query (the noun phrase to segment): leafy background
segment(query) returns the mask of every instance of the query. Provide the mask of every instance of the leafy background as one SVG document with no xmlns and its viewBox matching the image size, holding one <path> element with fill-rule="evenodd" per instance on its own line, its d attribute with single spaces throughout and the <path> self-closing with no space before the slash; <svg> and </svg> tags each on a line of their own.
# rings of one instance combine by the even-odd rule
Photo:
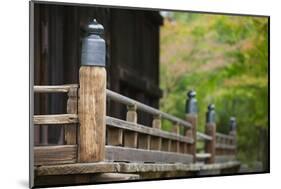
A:
<svg viewBox="0 0 281 189">
<path fill-rule="evenodd" d="M 234 16 L 191 13 L 169 12 L 164 12 L 164 24 L 161 28 L 160 57 L 160 84 L 163 91 L 163 97 L 160 103 L 160 109 L 182 118 L 185 116 L 184 110 L 187 91 L 194 89 L 197 93 L 199 116 L 198 130 L 204 133 L 205 121 L 205 115 L 208 103 L 214 103 L 216 107 L 216 116 L 217 130 L 222 133 L 229 133 L 229 116 L 235 116 L 237 120 L 238 154 L 239 159 L 250 166 L 257 162 L 263 162 L 264 167 L 268 166 L 267 152 L 268 122 L 268 19 L 264 17 Z M 170 130 L 172 126 L 167 122 L 163 123 L 165 129 Z"/>
</svg>

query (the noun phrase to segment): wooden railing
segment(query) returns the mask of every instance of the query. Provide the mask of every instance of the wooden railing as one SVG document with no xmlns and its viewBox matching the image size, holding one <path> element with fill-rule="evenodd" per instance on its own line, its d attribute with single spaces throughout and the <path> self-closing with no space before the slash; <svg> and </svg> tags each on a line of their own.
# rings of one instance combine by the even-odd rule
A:
<svg viewBox="0 0 281 189">
<path fill-rule="evenodd" d="M 191 163 L 198 159 L 203 159 L 207 163 L 223 162 L 235 159 L 236 147 L 236 133 L 233 129 L 229 135 L 216 132 L 216 125 L 212 120 L 206 123 L 206 134 L 196 131 L 197 140 L 203 140 L 205 143 L 205 153 L 196 154 L 196 150 L 194 155 L 194 151 L 196 143 L 192 134 L 192 128 L 196 129 L 197 114 L 186 114 L 190 121 L 192 116 L 193 122 L 180 119 L 139 102 L 107 89 L 105 94 L 108 99 L 116 101 L 127 106 L 127 113 L 126 120 L 123 120 L 109 116 L 105 116 L 106 129 L 104 149 L 105 153 L 104 157 L 101 161 L 128 162 L 138 162 L 177 163 Z M 79 147 L 77 143 L 84 139 L 80 137 L 80 141 L 77 140 L 79 118 L 78 113 L 78 84 L 71 85 L 51 86 L 34 86 L 34 93 L 68 93 L 67 106 L 67 114 L 43 115 L 34 115 L 33 121 L 34 125 L 42 126 L 51 125 L 64 126 L 64 141 L 65 145 L 39 146 L 34 146 L 35 161 L 35 165 L 44 165 L 74 163 L 79 162 Z M 143 111 L 153 115 L 152 127 L 139 124 L 137 118 L 137 111 Z M 174 125 L 172 132 L 165 131 L 161 129 L 162 118 L 171 121 Z M 179 127 L 183 127 L 185 132 L 182 134 Z"/>
</svg>

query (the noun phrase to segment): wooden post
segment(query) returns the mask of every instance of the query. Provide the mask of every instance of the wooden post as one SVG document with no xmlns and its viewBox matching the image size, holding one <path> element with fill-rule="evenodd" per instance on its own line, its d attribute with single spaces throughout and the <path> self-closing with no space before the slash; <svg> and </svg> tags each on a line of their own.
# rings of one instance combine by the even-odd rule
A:
<svg viewBox="0 0 281 189">
<path fill-rule="evenodd" d="M 78 92 L 76 87 L 73 87 L 72 89 L 71 87 L 68 93 L 67 108 L 67 113 L 70 114 L 77 114 L 78 99 L 77 96 Z M 65 128 L 64 136 L 65 142 L 65 144 L 69 145 L 73 145 L 77 144 L 77 125 L 75 124 L 73 124 L 66 127 Z"/>
<path fill-rule="evenodd" d="M 95 20 L 86 27 L 87 35 L 82 41 L 81 65 L 79 72 L 79 77 L 80 87 L 79 91 L 78 114 L 80 123 L 79 140 L 78 161 L 85 163 L 105 160 L 105 133 L 106 123 L 105 119 L 106 101 L 106 81 L 105 58 L 105 41 L 99 36 L 103 31 L 103 26 L 99 24 Z"/>
<path fill-rule="evenodd" d="M 188 97 L 188 99 L 186 101 L 186 120 L 192 124 L 192 128 L 190 129 L 185 129 L 185 136 L 187 136 L 193 139 L 193 144 L 186 144 L 190 147 L 187 148 L 189 153 L 193 155 L 194 161 L 195 163 L 196 161 L 196 149 L 197 131 L 197 111 L 198 113 L 197 107 L 196 92 L 194 91 L 189 91 L 187 95 Z"/>
<path fill-rule="evenodd" d="M 205 143 L 205 152 L 211 154 L 211 157 L 207 159 L 207 163 L 214 163 L 215 159 L 216 149 L 216 132 L 215 115 L 215 106 L 212 104 L 211 103 L 208 107 L 208 110 L 206 114 L 206 124 L 205 133 L 213 138 L 211 139 L 213 140 L 207 141 Z"/>
<path fill-rule="evenodd" d="M 161 149 L 162 139 L 159 137 L 151 136 L 150 141 L 150 149 L 154 150 L 158 150 L 160 151 Z M 155 115 L 153 118 L 152 127 L 157 129 L 161 129 L 162 125 L 161 127 L 161 116 L 159 115 Z"/>
<path fill-rule="evenodd" d="M 172 151 L 178 153 L 180 153 L 180 142 L 178 141 L 172 141 Z M 174 133 L 178 135 L 180 135 L 180 127 L 178 123 L 175 123 L 177 124 L 173 126 L 172 131 Z"/>
<path fill-rule="evenodd" d="M 124 146 L 127 147 L 137 148 L 138 134 L 138 133 L 131 131 L 125 131 L 124 136 Z M 127 111 L 126 120 L 129 122 L 137 123 L 137 111 L 136 113 L 137 108 L 136 105 L 132 105 L 134 106 L 127 106 Z"/>
<path fill-rule="evenodd" d="M 233 151 L 232 149 L 232 154 L 235 155 L 236 155 L 237 141 L 237 132 L 236 130 L 237 126 L 236 119 L 235 117 L 231 117 L 230 120 L 230 128 L 229 135 L 234 137 L 233 138 L 231 141 L 231 145 L 235 145 L 235 149 Z"/>
</svg>

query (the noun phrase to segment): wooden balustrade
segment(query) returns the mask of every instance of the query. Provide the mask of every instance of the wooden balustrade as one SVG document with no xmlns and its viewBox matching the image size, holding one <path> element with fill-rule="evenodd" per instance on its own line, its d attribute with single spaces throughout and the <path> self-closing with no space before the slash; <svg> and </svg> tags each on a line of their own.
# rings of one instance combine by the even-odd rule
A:
<svg viewBox="0 0 281 189">
<path fill-rule="evenodd" d="M 66 145 L 54 146 L 38 146 L 34 148 L 35 156 L 35 165 L 61 164 L 78 162 L 112 161 L 174 163 L 176 162 L 189 163 L 195 162 L 195 159 L 203 160 L 209 163 L 221 162 L 234 160 L 236 149 L 236 132 L 232 129 L 228 135 L 215 132 L 215 122 L 206 122 L 206 134 L 196 131 L 197 117 L 196 113 L 187 112 L 186 121 L 180 119 L 155 109 L 129 98 L 105 89 L 102 85 L 99 90 L 104 90 L 104 96 L 122 103 L 127 106 L 127 113 L 126 120 L 122 120 L 104 115 L 104 113 L 96 115 L 92 107 L 104 106 L 105 98 L 100 98 L 101 91 L 95 90 L 97 94 L 91 93 L 92 86 L 84 85 L 80 85 L 79 96 L 78 93 L 78 85 L 45 86 L 34 86 L 34 92 L 39 93 L 68 93 L 67 106 L 67 114 L 45 115 L 34 115 L 33 122 L 36 125 L 64 125 L 65 133 L 64 139 Z M 100 118 L 94 116 L 104 117 L 104 123 L 107 129 L 107 139 L 103 138 L 106 132 L 98 129 L 106 129 L 102 127 L 95 128 L 92 122 L 88 123 L 91 127 L 90 131 L 97 130 L 93 132 L 89 132 L 88 126 L 84 126 L 84 134 L 81 134 L 81 125 L 79 129 L 80 138 L 77 142 L 77 123 L 83 124 L 83 120 L 96 120 L 102 123 Z M 137 109 L 153 114 L 152 127 L 145 126 L 138 123 L 137 118 Z M 170 120 L 174 125 L 171 132 L 165 131 L 161 129 L 161 123 L 163 118 Z M 205 153 L 200 154 L 196 154 L 196 140 L 202 140 L 206 142 Z M 87 98 L 97 98 L 93 102 L 101 104 L 87 104 L 87 115 L 81 109 L 86 104 L 81 104 L 89 101 L 82 96 L 91 95 Z M 93 141 L 95 141 L 96 150 L 84 148 L 89 142 L 93 145 Z M 90 71 L 87 69 L 85 77 L 96 77 L 100 74 L 87 75 Z M 185 130 L 184 134 L 179 133 L 182 126 Z M 81 83 L 88 79 L 81 76 Z M 94 136 L 101 138 L 98 140 L 94 140 Z M 84 155 L 86 150 L 89 155 Z M 84 119 L 83 116 L 90 116 Z M 78 105 L 78 95 L 80 100 Z M 85 142 L 81 141 L 81 136 Z"/>
</svg>

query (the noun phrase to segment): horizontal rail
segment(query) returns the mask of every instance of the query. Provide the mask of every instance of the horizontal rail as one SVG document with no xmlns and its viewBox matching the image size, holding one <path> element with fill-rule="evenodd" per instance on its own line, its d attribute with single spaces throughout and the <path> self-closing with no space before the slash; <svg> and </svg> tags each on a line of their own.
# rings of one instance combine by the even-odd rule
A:
<svg viewBox="0 0 281 189">
<path fill-rule="evenodd" d="M 227 149 L 232 150 L 236 149 L 236 146 L 234 145 L 220 144 L 216 144 L 215 148 L 218 149 Z"/>
<path fill-rule="evenodd" d="M 33 121 L 34 125 L 51 124 L 67 124 L 78 123 L 78 115 L 76 114 L 54 114 L 50 115 L 34 115 L 33 117 Z"/>
<path fill-rule="evenodd" d="M 223 163 L 231 161 L 234 161 L 236 159 L 235 155 L 216 155 L 215 158 L 215 163 Z"/>
<path fill-rule="evenodd" d="M 209 153 L 197 153 L 196 156 L 197 159 L 204 159 L 212 157 L 211 156 L 211 154 Z"/>
<path fill-rule="evenodd" d="M 78 88 L 78 84 L 70 84 L 66 85 L 46 85 L 34 86 L 34 88 L 33 88 L 35 93 L 65 93 L 70 92 L 68 91 L 72 88 Z"/>
<path fill-rule="evenodd" d="M 75 163 L 77 158 L 76 159 L 77 153 L 77 145 L 58 145 L 54 146 L 38 146 L 34 147 L 34 164 L 37 165 L 49 165 L 58 164 Z"/>
<path fill-rule="evenodd" d="M 211 141 L 212 139 L 212 137 L 203 133 L 199 132 L 197 132 L 197 139 L 200 140 L 207 140 Z"/>
<path fill-rule="evenodd" d="M 220 133 L 216 133 L 216 137 L 227 139 L 233 140 L 236 138 L 233 136 Z"/>
<path fill-rule="evenodd" d="M 156 109 L 144 104 L 132 99 L 119 94 L 108 89 L 106 90 L 106 94 L 108 98 L 116 101 L 129 106 L 136 106 L 137 108 L 138 109 L 156 116 L 160 116 L 163 118 L 171 121 L 185 127 L 190 128 L 192 127 L 191 123 L 188 122 L 171 115 L 164 112 L 162 112 Z"/>
<path fill-rule="evenodd" d="M 113 146 L 106 146 L 106 160 L 111 161 L 133 162 L 144 162 L 165 163 L 192 163 L 193 159 L 192 155 L 186 154 L 182 154 L 171 152 L 157 151 L 151 150 L 147 150 L 130 148 Z"/>
<path fill-rule="evenodd" d="M 158 129 L 152 128 L 138 124 L 126 121 L 111 117 L 107 116 L 106 119 L 106 124 L 109 126 L 111 126 L 127 130 L 134 131 L 140 133 L 156 136 L 163 138 L 165 138 L 182 142 L 191 143 L 195 142 L 193 140 L 193 139 L 188 137 L 179 135 Z"/>
</svg>

